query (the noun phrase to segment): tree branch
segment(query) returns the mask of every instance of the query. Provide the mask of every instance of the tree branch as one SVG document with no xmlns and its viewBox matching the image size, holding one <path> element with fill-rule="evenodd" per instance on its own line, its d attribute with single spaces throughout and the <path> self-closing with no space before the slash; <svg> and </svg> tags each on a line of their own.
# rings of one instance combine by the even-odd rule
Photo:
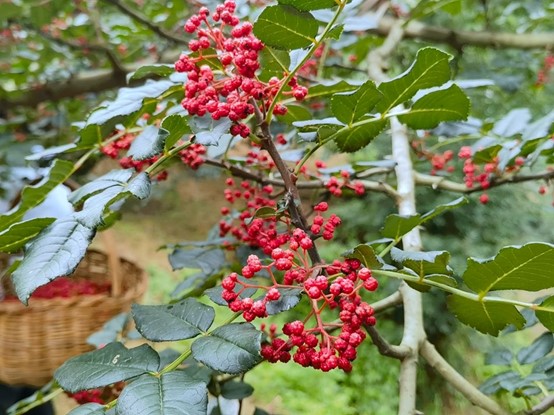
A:
<svg viewBox="0 0 554 415">
<path fill-rule="evenodd" d="M 381 355 L 401 360 L 409 356 L 411 352 L 410 349 L 404 346 L 396 346 L 389 343 L 382 337 L 374 326 L 365 325 L 364 327 L 369 336 Z"/>
<path fill-rule="evenodd" d="M 115 6 L 123 13 L 147 27 L 159 36 L 174 43 L 184 45 L 188 44 L 187 40 L 181 37 L 176 36 L 168 32 L 151 21 L 145 16 L 134 10 L 130 8 L 119 0 L 102 0 Z"/>
<path fill-rule="evenodd" d="M 493 400 L 481 392 L 454 369 L 438 352 L 434 346 L 429 341 L 425 341 L 420 348 L 420 354 L 427 362 L 433 368 L 448 382 L 457 390 L 461 392 L 472 404 L 481 408 L 494 415 L 505 415 L 509 414 Z M 538 411 L 537 415 L 542 413 Z"/>
<path fill-rule="evenodd" d="M 549 395 L 543 400 L 538 404 L 534 406 L 531 410 L 525 412 L 526 415 L 539 415 L 545 413 L 551 408 L 554 408 L 554 395 Z"/>
<path fill-rule="evenodd" d="M 404 28 L 404 37 L 422 40 L 437 43 L 443 43 L 448 44 L 457 49 L 464 46 L 524 49 L 542 49 L 554 47 L 554 32 L 534 33 L 514 33 L 482 31 L 474 31 L 454 30 L 442 27 L 430 26 L 417 21 L 410 21 Z M 378 27 L 368 32 L 381 36 L 388 36 L 390 32 L 399 20 L 389 16 L 384 16 L 379 21 Z"/>
</svg>

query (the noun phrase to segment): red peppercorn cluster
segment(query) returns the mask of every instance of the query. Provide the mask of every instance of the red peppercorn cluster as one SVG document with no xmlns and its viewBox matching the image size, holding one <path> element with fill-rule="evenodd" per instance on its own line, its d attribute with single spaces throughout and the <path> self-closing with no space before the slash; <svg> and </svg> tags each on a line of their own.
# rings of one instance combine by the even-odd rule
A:
<svg viewBox="0 0 554 415">
<path fill-rule="evenodd" d="M 426 149 L 424 145 L 426 140 L 413 140 L 411 144 L 416 153 L 419 158 L 428 160 L 431 164 L 431 175 L 437 175 L 438 172 L 444 171 L 448 173 L 452 173 L 455 171 L 455 167 L 449 164 L 454 158 L 454 152 L 451 150 L 447 150 L 442 153 L 435 153 Z"/>
<path fill-rule="evenodd" d="M 343 193 L 343 188 L 348 188 L 353 190 L 356 194 L 360 196 L 365 193 L 365 188 L 362 182 L 358 181 L 350 181 L 350 173 L 343 169 L 340 173 L 341 180 L 334 176 L 329 179 L 325 184 L 326 187 L 331 194 L 339 198 Z"/>
<path fill-rule="evenodd" d="M 118 382 L 118 383 L 101 388 L 94 389 L 76 392 L 77 393 L 65 393 L 70 397 L 75 400 L 78 404 L 95 403 L 99 404 L 104 405 L 118 398 L 122 391 L 125 385 L 125 382 Z"/>
<path fill-rule="evenodd" d="M 102 153 L 113 159 L 119 159 L 119 163 L 122 168 L 131 168 L 138 172 L 143 170 L 154 163 L 159 159 L 159 155 L 143 160 L 136 160 L 128 156 L 121 157 L 121 152 L 128 150 L 136 137 L 136 134 L 125 134 L 101 148 Z M 182 150 L 179 154 L 182 162 L 195 170 L 199 168 L 205 161 L 206 147 L 200 144 L 195 143 Z M 168 178 L 168 172 L 163 169 L 155 178 L 160 182 Z M 115 135 L 121 134 L 121 131 L 116 131 Z"/>
<path fill-rule="evenodd" d="M 243 181 L 237 186 L 233 178 L 227 178 L 226 183 L 227 187 L 224 191 L 224 197 L 231 206 L 225 206 L 221 208 L 221 213 L 226 217 L 219 222 L 220 237 L 231 235 L 236 239 L 254 248 L 260 248 L 267 254 L 271 253 L 273 249 L 281 246 L 289 240 L 289 235 L 285 232 L 278 232 L 278 219 L 274 216 L 259 218 L 254 218 L 257 211 L 263 207 L 275 208 L 277 202 L 270 198 L 274 188 L 270 185 L 264 186 L 253 185 L 248 181 Z M 241 212 L 236 214 L 230 208 L 234 207 Z M 283 216 L 282 221 L 287 222 L 288 218 Z"/>
<path fill-rule="evenodd" d="M 313 207 L 316 213 L 311 228 L 312 235 L 298 228 L 282 233 L 287 237 L 264 240 L 260 246 L 270 257 L 264 260 L 256 255 L 250 255 L 239 276 L 235 271 L 222 280 L 222 296 L 232 311 L 242 313 L 243 318 L 248 321 L 268 316 L 268 306 L 273 302 L 280 300 L 286 291 L 294 290 L 305 295 L 310 299 L 312 310 L 305 320 L 285 324 L 282 331 L 287 340 L 277 337 L 275 329 L 269 331 L 269 341 L 262 346 L 262 356 L 270 362 L 287 361 L 293 358 L 296 363 L 325 371 L 340 368 L 346 371 L 351 370 L 351 363 L 356 357 L 356 347 L 366 338 L 361 326 L 375 324 L 373 309 L 360 298 L 359 290 L 375 291 L 378 285 L 370 270 L 361 266 L 360 260 L 352 259 L 325 264 L 310 265 L 309 251 L 314 248 L 313 238 L 321 236 L 325 239 L 331 239 L 336 226 L 340 225 L 340 218 L 333 214 L 326 220 L 321 214 L 329 209 L 327 203 L 323 202 Z M 324 323 L 322 313 L 326 310 L 338 309 L 340 322 Z M 241 296 L 251 288 L 263 291 L 263 296 L 255 299 Z M 261 219 L 255 219 L 246 228 L 248 233 L 252 227 L 256 230 L 264 223 Z M 261 275 L 269 275 L 270 285 L 258 283 L 256 278 Z M 305 327 L 312 320 L 313 327 Z"/>
<path fill-rule="evenodd" d="M 66 298 L 77 296 L 89 295 L 106 294 L 110 292 L 111 286 L 110 282 L 102 283 L 86 280 L 80 280 L 67 277 L 60 277 L 36 289 L 30 298 L 39 299 Z M 15 300 L 18 298 L 12 295 L 7 295 L 4 300 Z"/>
<path fill-rule="evenodd" d="M 243 121 L 255 112 L 255 105 L 261 104 L 261 110 L 268 108 L 287 77 L 280 79 L 274 76 L 266 83 L 259 81 L 255 76 L 260 66 L 258 56 L 264 45 L 253 33 L 253 25 L 249 22 L 241 22 L 235 13 L 236 3 L 232 0 L 226 0 L 223 4 L 218 6 L 212 16 L 206 7 L 200 8 L 199 12 L 188 19 L 184 27 L 186 33 L 195 34 L 196 38 L 189 41 L 190 54 L 183 54 L 175 64 L 175 71 L 187 74 L 187 80 L 184 86 L 185 96 L 181 105 L 192 115 L 203 116 L 208 114 L 215 120 L 228 117 L 233 123 L 229 131 L 235 136 L 248 137 L 251 130 Z M 297 100 L 303 100 L 308 92 L 307 88 L 299 85 L 295 77 L 288 82 L 290 89 L 286 94 L 291 95 Z M 276 104 L 273 111 L 276 115 L 283 115 L 288 111 L 283 104 Z M 212 60 L 217 60 L 218 64 L 214 66 Z"/>
<path fill-rule="evenodd" d="M 538 71 L 535 86 L 540 87 L 545 85 L 549 80 L 549 75 L 550 71 L 554 68 L 554 56 L 552 53 L 548 53 L 544 58 L 542 68 Z"/>
</svg>

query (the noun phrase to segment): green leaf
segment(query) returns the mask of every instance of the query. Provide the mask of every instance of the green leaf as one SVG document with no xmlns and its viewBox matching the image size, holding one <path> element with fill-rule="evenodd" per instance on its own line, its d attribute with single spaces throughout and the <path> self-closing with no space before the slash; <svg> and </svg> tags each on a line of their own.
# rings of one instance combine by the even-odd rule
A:
<svg viewBox="0 0 554 415">
<path fill-rule="evenodd" d="M 243 399 L 248 397 L 252 395 L 254 388 L 250 385 L 244 382 L 236 381 L 226 381 L 221 387 L 221 394 L 224 398 L 229 399 Z"/>
<path fill-rule="evenodd" d="M 196 117 L 190 120 L 190 126 L 195 134 L 197 143 L 208 146 L 213 145 L 217 146 L 222 139 L 223 141 L 223 136 L 228 135 L 232 122 L 229 118 L 223 118 L 219 120 L 214 120 L 208 116 L 203 117 Z"/>
<path fill-rule="evenodd" d="M 334 95 L 338 93 L 342 93 L 356 90 L 359 87 L 350 84 L 345 81 L 341 81 L 331 84 L 327 84 L 321 83 L 309 88 L 309 93 L 307 98 L 310 99 L 317 98 L 325 96 Z"/>
<path fill-rule="evenodd" d="M 279 4 L 290 5 L 301 11 L 308 11 L 315 10 L 332 8 L 337 6 L 336 0 L 278 0 Z"/>
<path fill-rule="evenodd" d="M 458 86 L 453 84 L 447 89 L 435 91 L 427 94 L 414 103 L 408 113 L 398 116 L 399 121 L 414 129 L 431 129 L 437 127 L 441 122 L 452 121 L 466 120 L 469 114 L 470 102 L 468 98 L 465 94 Z"/>
<path fill-rule="evenodd" d="M 411 98 L 420 90 L 439 86 L 445 83 L 450 79 L 451 73 L 449 63 L 450 55 L 437 49 L 428 47 L 419 50 L 415 61 L 409 69 L 404 73 L 390 81 L 381 83 L 377 88 L 383 93 L 384 97 L 377 105 L 376 109 L 382 113 L 386 113 L 396 106 L 405 102 Z"/>
<path fill-rule="evenodd" d="M 133 174 L 133 169 L 127 169 L 123 170 L 120 169 L 114 170 L 92 181 L 87 183 L 70 194 L 69 199 L 68 197 L 69 202 L 76 205 L 81 203 L 89 197 L 113 186 L 124 186 L 131 178 Z"/>
<path fill-rule="evenodd" d="M 438 216 L 447 211 L 453 209 L 460 207 L 469 203 L 468 199 L 463 196 L 453 201 L 445 204 L 436 206 L 435 208 L 421 216 L 421 223 L 424 223 L 432 219 L 437 216 Z"/>
<path fill-rule="evenodd" d="M 175 72 L 174 65 L 164 64 L 149 64 L 151 65 L 146 65 L 139 68 L 135 71 L 127 75 L 127 80 L 130 81 L 142 79 L 146 77 L 151 77 L 155 76 L 162 77 L 167 77 Z"/>
<path fill-rule="evenodd" d="M 485 365 L 499 365 L 510 366 L 512 365 L 512 361 L 514 357 L 512 353 L 509 349 L 505 348 L 500 348 L 490 352 L 485 355 Z"/>
<path fill-rule="evenodd" d="M 208 398 L 206 385 L 202 382 L 189 377 L 181 371 L 173 371 L 157 377 L 149 375 L 143 375 L 125 387 L 117 402 L 117 414 L 122 415 L 206 415 Z"/>
<path fill-rule="evenodd" d="M 254 34 L 265 44 L 280 49 L 291 50 L 309 47 L 314 41 L 319 29 L 319 24 L 315 18 L 308 12 L 301 12 L 294 8 L 289 6 L 282 6 L 278 5 L 265 8 L 258 18 L 254 26 Z"/>
<path fill-rule="evenodd" d="M 102 125 L 109 121 L 116 122 L 121 119 L 137 112 L 141 109 L 144 103 L 143 101 L 150 98 L 156 98 L 175 84 L 171 81 L 163 80 L 161 81 L 150 81 L 140 87 L 132 88 L 121 88 L 118 92 L 117 98 L 106 106 L 94 111 L 88 118 L 86 122 L 86 126 L 95 124 Z"/>
<path fill-rule="evenodd" d="M 331 109 L 336 118 L 342 122 L 349 125 L 358 120 L 371 111 L 382 97 L 383 96 L 372 81 L 367 81 L 356 90 L 352 92 L 340 93 L 334 95 L 331 101 Z"/>
<path fill-rule="evenodd" d="M 130 147 L 127 155 L 136 160 L 145 160 L 150 158 L 163 152 L 166 138 L 169 134 L 167 130 L 161 129 L 153 125 L 149 125 L 134 139 Z"/>
<path fill-rule="evenodd" d="M 224 251 L 220 249 L 214 249 L 196 248 L 194 249 L 175 249 L 169 256 L 169 261 L 172 266 L 173 270 L 185 268 L 201 269 L 206 274 L 212 274 L 218 271 L 226 263 Z"/>
<path fill-rule="evenodd" d="M 287 110 L 286 114 L 277 116 L 278 120 L 287 124 L 291 124 L 298 121 L 303 121 L 311 119 L 312 115 L 310 111 L 306 108 L 302 106 L 298 105 L 291 105 L 287 105 Z"/>
<path fill-rule="evenodd" d="M 88 246 L 95 234 L 94 230 L 81 224 L 75 218 L 71 217 L 57 220 L 45 229 L 41 233 L 30 245 L 18 268 L 13 272 L 12 277 L 17 295 L 22 302 L 27 304 L 29 298 L 36 288 L 46 284 L 57 277 L 71 274 L 84 256 Z"/>
<path fill-rule="evenodd" d="M 497 302 L 487 302 L 477 301 L 454 295 L 448 298 L 447 303 L 449 308 L 456 317 L 463 323 L 470 326 L 483 333 L 498 336 L 499 332 L 507 326 L 513 324 L 516 328 L 521 329 L 525 324 L 525 319 L 513 305 Z"/>
<path fill-rule="evenodd" d="M 266 82 L 272 77 L 275 76 L 281 78 L 285 72 L 287 72 L 290 65 L 290 57 L 287 51 L 276 49 L 266 45 L 259 53 L 259 59 L 261 71 L 259 78 Z"/>
<path fill-rule="evenodd" d="M 533 363 L 544 357 L 550 353 L 554 348 L 554 335 L 550 332 L 546 332 L 536 339 L 530 346 L 523 348 L 518 352 L 517 357 L 518 362 L 523 365 Z"/>
<path fill-rule="evenodd" d="M 502 372 L 487 379 L 479 388 L 482 392 L 488 395 L 492 395 L 497 393 L 502 390 L 508 390 L 501 384 L 507 385 L 521 380 L 521 376 L 517 373 L 511 370 Z"/>
<path fill-rule="evenodd" d="M 554 295 L 545 299 L 540 305 L 541 310 L 536 310 L 535 314 L 538 319 L 545 327 L 551 331 L 554 331 Z"/>
<path fill-rule="evenodd" d="M 70 411 L 67 415 L 103 415 L 106 413 L 104 409 L 104 405 L 96 403 L 87 403 L 80 406 Z"/>
<path fill-rule="evenodd" d="M 421 216 L 418 214 L 408 216 L 404 215 L 395 214 L 391 214 L 385 219 L 385 223 L 383 227 L 380 231 L 383 236 L 394 240 L 398 240 L 404 235 L 416 227 L 421 223 Z"/>
<path fill-rule="evenodd" d="M 169 305 L 152 306 L 133 304 L 132 309 L 133 317 L 136 323 L 136 328 L 146 339 L 157 342 L 162 341 L 175 341 L 187 339 L 194 337 L 207 331 L 213 322 L 215 313 L 212 307 L 203 304 L 195 299 L 189 298 L 180 302 Z"/>
<path fill-rule="evenodd" d="M 462 277 L 469 288 L 482 295 L 494 290 L 507 290 L 516 289 L 533 291 L 554 287 L 554 245 L 543 243 L 530 243 L 522 246 L 502 248 L 496 256 L 487 260 L 468 259 L 468 266 Z"/>
<path fill-rule="evenodd" d="M 422 0 L 411 10 L 410 15 L 411 19 L 418 19 L 425 16 L 436 13 L 439 10 L 443 10 L 448 13 L 454 15 L 459 14 L 462 10 L 462 0 Z"/>
<path fill-rule="evenodd" d="M 302 290 L 297 288 L 278 288 L 281 296 L 278 300 L 274 301 L 270 301 L 266 303 L 266 308 L 268 315 L 274 315 L 288 310 L 296 306 L 299 302 L 301 298 Z"/>
<path fill-rule="evenodd" d="M 194 341 L 191 348 L 193 357 L 198 361 L 215 370 L 225 373 L 232 374 L 236 374 L 245 372 L 253 367 L 262 360 L 259 353 L 261 348 L 260 344 L 262 333 L 258 331 L 249 323 L 234 323 L 220 327 L 212 332 L 211 335 L 200 338 Z"/>
<path fill-rule="evenodd" d="M 54 374 L 55 379 L 65 391 L 74 392 L 101 387 L 138 376 L 148 372 L 154 372 L 158 370 L 160 361 L 157 353 L 149 345 L 143 345 L 129 350 L 122 343 L 110 343 L 103 348 L 72 358 L 65 362 Z"/>
<path fill-rule="evenodd" d="M 33 239 L 46 227 L 55 221 L 55 218 L 36 218 L 14 224 L 4 231 L 0 233 L 0 252 L 12 253 L 18 251 L 24 247 L 26 243 L 27 243 Z"/>
<path fill-rule="evenodd" d="M 354 152 L 366 146 L 385 128 L 387 121 L 382 119 L 374 118 L 362 124 L 351 128 L 344 128 L 335 135 L 335 141 L 339 149 L 344 152 Z"/>
<path fill-rule="evenodd" d="M 382 268 L 383 264 L 382 260 L 376 254 L 372 246 L 365 244 L 361 244 L 350 250 L 341 255 L 346 258 L 354 258 L 359 260 L 362 264 L 368 268 L 373 269 L 378 269 Z"/>
<path fill-rule="evenodd" d="M 33 186 L 27 186 L 22 190 L 20 203 L 13 209 L 0 217 L 0 230 L 5 230 L 13 224 L 21 220 L 26 212 L 43 202 L 51 190 L 68 179 L 73 170 L 73 163 L 61 160 L 55 160 L 53 165 L 49 173 L 48 177 L 46 177 L 37 184 Z"/>
<path fill-rule="evenodd" d="M 499 144 L 493 145 L 479 150 L 473 155 L 472 159 L 475 164 L 483 164 L 493 162 L 503 148 L 503 146 Z"/>
<path fill-rule="evenodd" d="M 222 297 L 223 289 L 220 284 L 215 287 L 211 288 L 204 291 L 204 294 L 209 297 L 211 301 L 218 305 L 223 306 L 228 306 L 228 303 Z M 257 288 L 248 288 L 244 289 L 240 284 L 237 284 L 233 291 L 238 294 L 241 290 L 242 292 L 237 296 L 241 299 L 250 298 L 257 292 Z M 239 276 L 240 281 L 247 283 L 247 280 Z"/>
<path fill-rule="evenodd" d="M 165 139 L 165 151 L 169 151 L 184 135 L 193 133 L 188 123 L 187 118 L 178 114 L 170 115 L 163 119 L 160 127 L 168 133 Z"/>
<path fill-rule="evenodd" d="M 446 286 L 453 287 L 457 287 L 458 284 L 455 278 L 452 277 L 447 275 L 438 274 L 434 274 L 432 275 L 427 275 L 425 276 L 425 280 L 429 280 Z"/>
<path fill-rule="evenodd" d="M 400 264 L 404 267 L 413 270 L 422 280 L 426 275 L 433 274 L 450 274 L 452 273 L 448 265 L 450 258 L 449 252 L 445 251 L 436 251 L 420 252 L 404 251 L 397 248 L 393 247 L 391 251 L 391 256 L 392 260 Z"/>
</svg>

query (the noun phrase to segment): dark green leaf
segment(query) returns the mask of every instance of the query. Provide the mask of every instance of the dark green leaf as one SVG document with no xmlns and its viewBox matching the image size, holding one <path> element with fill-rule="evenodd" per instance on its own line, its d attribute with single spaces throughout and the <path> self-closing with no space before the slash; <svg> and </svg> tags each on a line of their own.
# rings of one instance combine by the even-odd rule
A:
<svg viewBox="0 0 554 415">
<path fill-rule="evenodd" d="M 444 204 L 436 206 L 435 208 L 421 216 L 421 223 L 427 222 L 437 216 L 440 215 L 446 211 L 457 208 L 464 205 L 468 204 L 469 202 L 467 198 L 462 196 L 454 201 Z"/>
<path fill-rule="evenodd" d="M 288 51 L 276 49 L 266 45 L 259 53 L 259 59 L 261 70 L 260 79 L 267 82 L 271 77 L 275 76 L 281 78 L 285 72 L 287 72 L 290 65 L 290 57 Z"/>
<path fill-rule="evenodd" d="M 457 283 L 456 279 L 450 276 L 446 275 L 436 274 L 432 274 L 434 275 L 427 275 L 425 276 L 425 280 L 429 280 L 446 286 L 453 287 L 457 287 Z"/>
<path fill-rule="evenodd" d="M 288 310 L 294 307 L 299 303 L 301 296 L 302 290 L 295 288 L 278 288 L 279 292 L 281 293 L 281 297 L 275 301 L 269 301 L 266 305 L 266 310 L 269 315 L 274 315 Z"/>
<path fill-rule="evenodd" d="M 175 72 L 174 66 L 166 64 L 149 64 L 141 67 L 127 76 L 128 81 L 136 80 L 141 79 L 147 77 L 157 76 L 162 77 L 167 77 Z"/>
<path fill-rule="evenodd" d="M 317 20 L 309 13 L 299 11 L 293 7 L 276 5 L 265 8 L 258 18 L 254 26 L 254 34 L 267 45 L 280 49 L 285 49 L 289 50 L 309 47 L 315 40 L 319 27 Z"/>
<path fill-rule="evenodd" d="M 193 133 L 188 123 L 187 118 L 178 114 L 174 114 L 170 115 L 163 119 L 160 127 L 168 133 L 167 137 L 165 139 L 165 151 L 170 150 L 184 135 Z"/>
<path fill-rule="evenodd" d="M 383 93 L 384 97 L 377 105 L 376 109 L 382 113 L 386 113 L 398 105 L 405 102 L 411 98 L 420 90 L 439 86 L 445 83 L 450 79 L 451 73 L 449 63 L 450 55 L 437 49 L 427 47 L 419 50 L 415 61 L 409 69 L 404 73 L 390 81 L 384 82 L 377 87 Z"/>
<path fill-rule="evenodd" d="M 397 248 L 393 247 L 391 251 L 391 259 L 404 267 L 413 270 L 422 280 L 425 275 L 434 274 L 451 274 L 451 271 L 448 265 L 450 258 L 449 252 L 445 251 L 438 251 L 418 252 L 404 251 Z"/>
<path fill-rule="evenodd" d="M 39 235 L 30 245 L 24 258 L 17 269 L 13 272 L 12 277 L 18 297 L 23 303 L 27 304 L 28 299 L 35 289 L 58 277 L 71 274 L 84 256 L 90 242 L 95 234 L 94 230 L 81 224 L 74 217 L 57 220 L 42 231 Z"/>
<path fill-rule="evenodd" d="M 496 365 L 511 366 L 512 362 L 514 356 L 510 350 L 506 348 L 500 348 L 490 352 L 485 355 L 485 365 Z"/>
<path fill-rule="evenodd" d="M 536 291 L 554 286 L 554 245 L 543 243 L 531 243 L 518 247 L 505 247 L 493 258 L 485 260 L 480 260 L 469 258 L 467 268 L 463 275 L 464 282 L 473 290 L 481 294 L 485 294 L 492 290 L 505 290 L 518 289 L 530 291 Z"/>
<path fill-rule="evenodd" d="M 380 232 L 384 237 L 391 238 L 394 240 L 398 240 L 404 235 L 413 229 L 421 223 L 421 216 L 418 214 L 408 216 L 396 214 L 392 214 L 386 217 L 385 223 L 383 227 Z"/>
<path fill-rule="evenodd" d="M 535 311 L 535 314 L 539 321 L 549 330 L 554 332 L 554 295 L 545 299 L 540 305 L 540 309 Z"/>
<path fill-rule="evenodd" d="M 26 212 L 43 202 L 51 190 L 68 179 L 73 170 L 73 163 L 61 160 L 56 160 L 50 170 L 48 177 L 46 177 L 37 184 L 33 186 L 27 186 L 22 190 L 20 203 L 13 209 L 0 217 L 0 230 L 4 230 L 13 224 L 21 220 Z"/>
<path fill-rule="evenodd" d="M 254 390 L 252 386 L 244 382 L 236 381 L 229 381 L 224 383 L 221 387 L 221 394 L 224 398 L 229 399 L 243 399 L 251 396 Z"/>
<path fill-rule="evenodd" d="M 479 388 L 482 392 L 488 395 L 492 395 L 498 392 L 503 389 L 500 382 L 517 382 L 522 379 L 519 374 L 511 370 L 497 374 L 491 377 L 484 382 Z"/>
<path fill-rule="evenodd" d="M 338 93 L 342 93 L 356 90 L 359 87 L 350 84 L 345 81 L 340 81 L 333 84 L 318 84 L 310 88 L 308 97 L 309 99 L 316 98 L 324 96 L 334 95 Z"/>
<path fill-rule="evenodd" d="M 525 323 L 525 319 L 513 305 L 496 302 L 487 302 L 475 301 L 459 296 L 453 295 L 448 298 L 447 303 L 453 314 L 463 323 L 472 327 L 481 332 L 495 336 L 508 325 L 513 324 L 516 328 L 521 329 Z"/>
<path fill-rule="evenodd" d="M 553 350 L 554 346 L 554 335 L 550 332 L 546 332 L 536 339 L 530 346 L 523 348 L 518 352 L 517 357 L 518 362 L 523 365 L 528 364 L 535 362 L 549 354 Z"/>
<path fill-rule="evenodd" d="M 197 248 L 188 250 L 180 249 L 175 249 L 169 256 L 169 260 L 173 270 L 176 270 L 184 268 L 201 269 L 206 274 L 212 274 L 220 269 L 226 263 L 224 251 L 220 249 L 214 249 Z"/>
<path fill-rule="evenodd" d="M 111 319 L 103 325 L 102 329 L 90 335 L 87 339 L 87 343 L 92 345 L 98 348 L 102 347 L 106 344 L 116 341 L 118 336 L 124 329 L 128 321 L 128 313 L 124 312 L 117 315 Z"/>
<path fill-rule="evenodd" d="M 541 359 L 534 365 L 532 369 L 533 373 L 544 373 L 554 369 L 554 356 L 548 356 L 546 357 Z"/>
<path fill-rule="evenodd" d="M 355 126 L 351 128 L 342 128 L 335 136 L 335 141 L 339 149 L 344 152 L 354 152 L 366 146 L 385 128 L 387 121 L 383 119 L 375 118 L 367 120 L 360 125 Z"/>
<path fill-rule="evenodd" d="M 262 360 L 260 354 L 261 332 L 257 331 L 251 323 L 234 323 L 220 327 L 212 332 L 211 335 L 200 338 L 194 341 L 191 348 L 193 356 L 196 360 L 215 370 L 225 373 L 232 374 L 236 374 L 245 372 L 253 367 Z"/>
<path fill-rule="evenodd" d="M 271 415 L 268 412 L 260 408 L 256 408 L 253 415 Z"/>
<path fill-rule="evenodd" d="M 296 8 L 301 11 L 306 11 L 324 9 L 332 8 L 338 5 L 335 0 L 279 0 L 278 3 L 286 5 L 290 5 Z"/>
<path fill-rule="evenodd" d="M 354 258 L 359 260 L 365 266 L 371 269 L 378 269 L 382 268 L 383 264 L 382 260 L 376 254 L 372 246 L 365 244 L 360 244 L 353 249 L 341 255 L 347 258 Z"/>
<path fill-rule="evenodd" d="M 399 121 L 414 129 L 431 129 L 437 127 L 441 122 L 452 121 L 466 120 L 469 114 L 470 102 L 468 98 L 465 94 L 457 85 L 453 84 L 447 89 L 435 91 L 427 94 L 414 103 L 408 113 L 398 116 Z"/>
<path fill-rule="evenodd" d="M 67 414 L 69 415 L 103 415 L 105 414 L 104 405 L 99 404 L 95 403 L 87 403 L 85 404 L 80 406 L 72 410 Z"/>
<path fill-rule="evenodd" d="M 77 148 L 77 146 L 74 142 L 69 144 L 66 144 L 58 146 L 48 148 L 44 150 L 25 157 L 25 160 L 30 161 L 36 161 L 47 160 L 54 157 L 69 151 Z"/>
<path fill-rule="evenodd" d="M 232 122 L 229 118 L 223 118 L 219 120 L 214 120 L 210 117 L 206 116 L 207 117 L 196 117 L 190 120 L 190 126 L 195 134 L 195 142 L 206 146 L 219 145 L 219 142 L 224 140 L 224 136 L 229 135 L 229 132 Z"/>
<path fill-rule="evenodd" d="M 493 162 L 496 157 L 497 157 L 499 152 L 503 149 L 502 145 L 498 144 L 499 145 L 494 145 L 481 149 L 474 154 L 472 158 L 473 162 L 477 164 L 483 164 Z"/>
<path fill-rule="evenodd" d="M 149 345 L 142 345 L 132 349 L 128 349 L 120 343 L 110 343 L 103 348 L 72 358 L 64 363 L 61 367 L 56 370 L 54 377 L 63 389 L 69 392 L 75 392 L 83 390 L 101 387 L 138 376 L 148 372 L 156 372 L 159 367 L 159 356 Z"/>
<path fill-rule="evenodd" d="M 36 218 L 13 224 L 9 228 L 2 232 L 0 232 L 0 252 L 12 253 L 22 249 L 25 245 L 27 243 L 34 238 L 46 227 L 56 220 L 53 218 Z"/>
<path fill-rule="evenodd" d="M 130 147 L 127 155 L 136 160 L 145 160 L 150 158 L 163 152 L 166 139 L 168 135 L 168 131 L 159 128 L 153 125 L 149 125 L 134 139 Z"/>
<path fill-rule="evenodd" d="M 205 290 L 204 293 L 206 295 L 215 303 L 221 306 L 226 306 L 229 304 L 222 297 L 223 289 L 220 284 L 219 286 Z M 247 298 L 251 298 L 258 290 L 254 288 L 248 288 L 243 290 L 239 297 L 242 299 Z M 237 284 L 233 291 L 237 294 L 243 287 L 239 284 Z M 244 278 L 239 277 L 239 279 L 246 282 Z"/>
<path fill-rule="evenodd" d="M 206 415 L 208 396 L 206 386 L 203 382 L 190 378 L 184 373 L 180 371 L 173 371 L 157 377 L 149 375 L 143 375 L 125 387 L 117 402 L 117 415 Z"/>
<path fill-rule="evenodd" d="M 213 322 L 215 313 L 212 307 L 203 304 L 195 299 L 189 298 L 180 302 L 169 305 L 152 306 L 133 304 L 132 309 L 133 317 L 136 323 L 137 330 L 147 339 L 153 341 L 175 341 L 182 340 L 194 337 L 207 331 Z"/>
<path fill-rule="evenodd" d="M 331 101 L 331 106 L 333 114 L 337 119 L 346 124 L 350 125 L 371 111 L 382 97 L 383 96 L 372 81 L 367 81 L 356 90 L 352 92 L 340 93 L 334 95 Z"/>
<path fill-rule="evenodd" d="M 312 114 L 309 110 L 302 106 L 296 105 L 290 105 L 290 103 L 287 107 L 287 112 L 285 115 L 281 115 L 277 116 L 278 120 L 287 124 L 291 124 L 295 122 L 300 121 L 308 120 L 312 118 Z"/>
</svg>

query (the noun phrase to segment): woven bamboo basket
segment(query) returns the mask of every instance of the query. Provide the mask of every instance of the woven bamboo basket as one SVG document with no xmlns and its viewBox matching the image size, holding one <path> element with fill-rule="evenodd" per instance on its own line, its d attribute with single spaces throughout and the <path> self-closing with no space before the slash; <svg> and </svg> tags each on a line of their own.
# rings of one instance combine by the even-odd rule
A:
<svg viewBox="0 0 554 415">
<path fill-rule="evenodd" d="M 30 299 L 28 307 L 14 300 L 0 302 L 0 382 L 11 385 L 42 386 L 50 380 L 55 370 L 67 359 L 94 349 L 85 342 L 90 335 L 101 328 L 104 323 L 119 313 L 129 311 L 131 304 L 140 300 L 146 290 L 146 277 L 144 271 L 133 263 L 118 256 L 112 242 L 111 237 L 105 237 L 106 253 L 89 248 L 85 257 L 71 277 L 78 279 L 86 279 L 99 284 L 111 283 L 111 293 L 47 299 Z M 6 294 L 14 293 L 10 278 L 3 278 L 2 284 Z"/>
</svg>

